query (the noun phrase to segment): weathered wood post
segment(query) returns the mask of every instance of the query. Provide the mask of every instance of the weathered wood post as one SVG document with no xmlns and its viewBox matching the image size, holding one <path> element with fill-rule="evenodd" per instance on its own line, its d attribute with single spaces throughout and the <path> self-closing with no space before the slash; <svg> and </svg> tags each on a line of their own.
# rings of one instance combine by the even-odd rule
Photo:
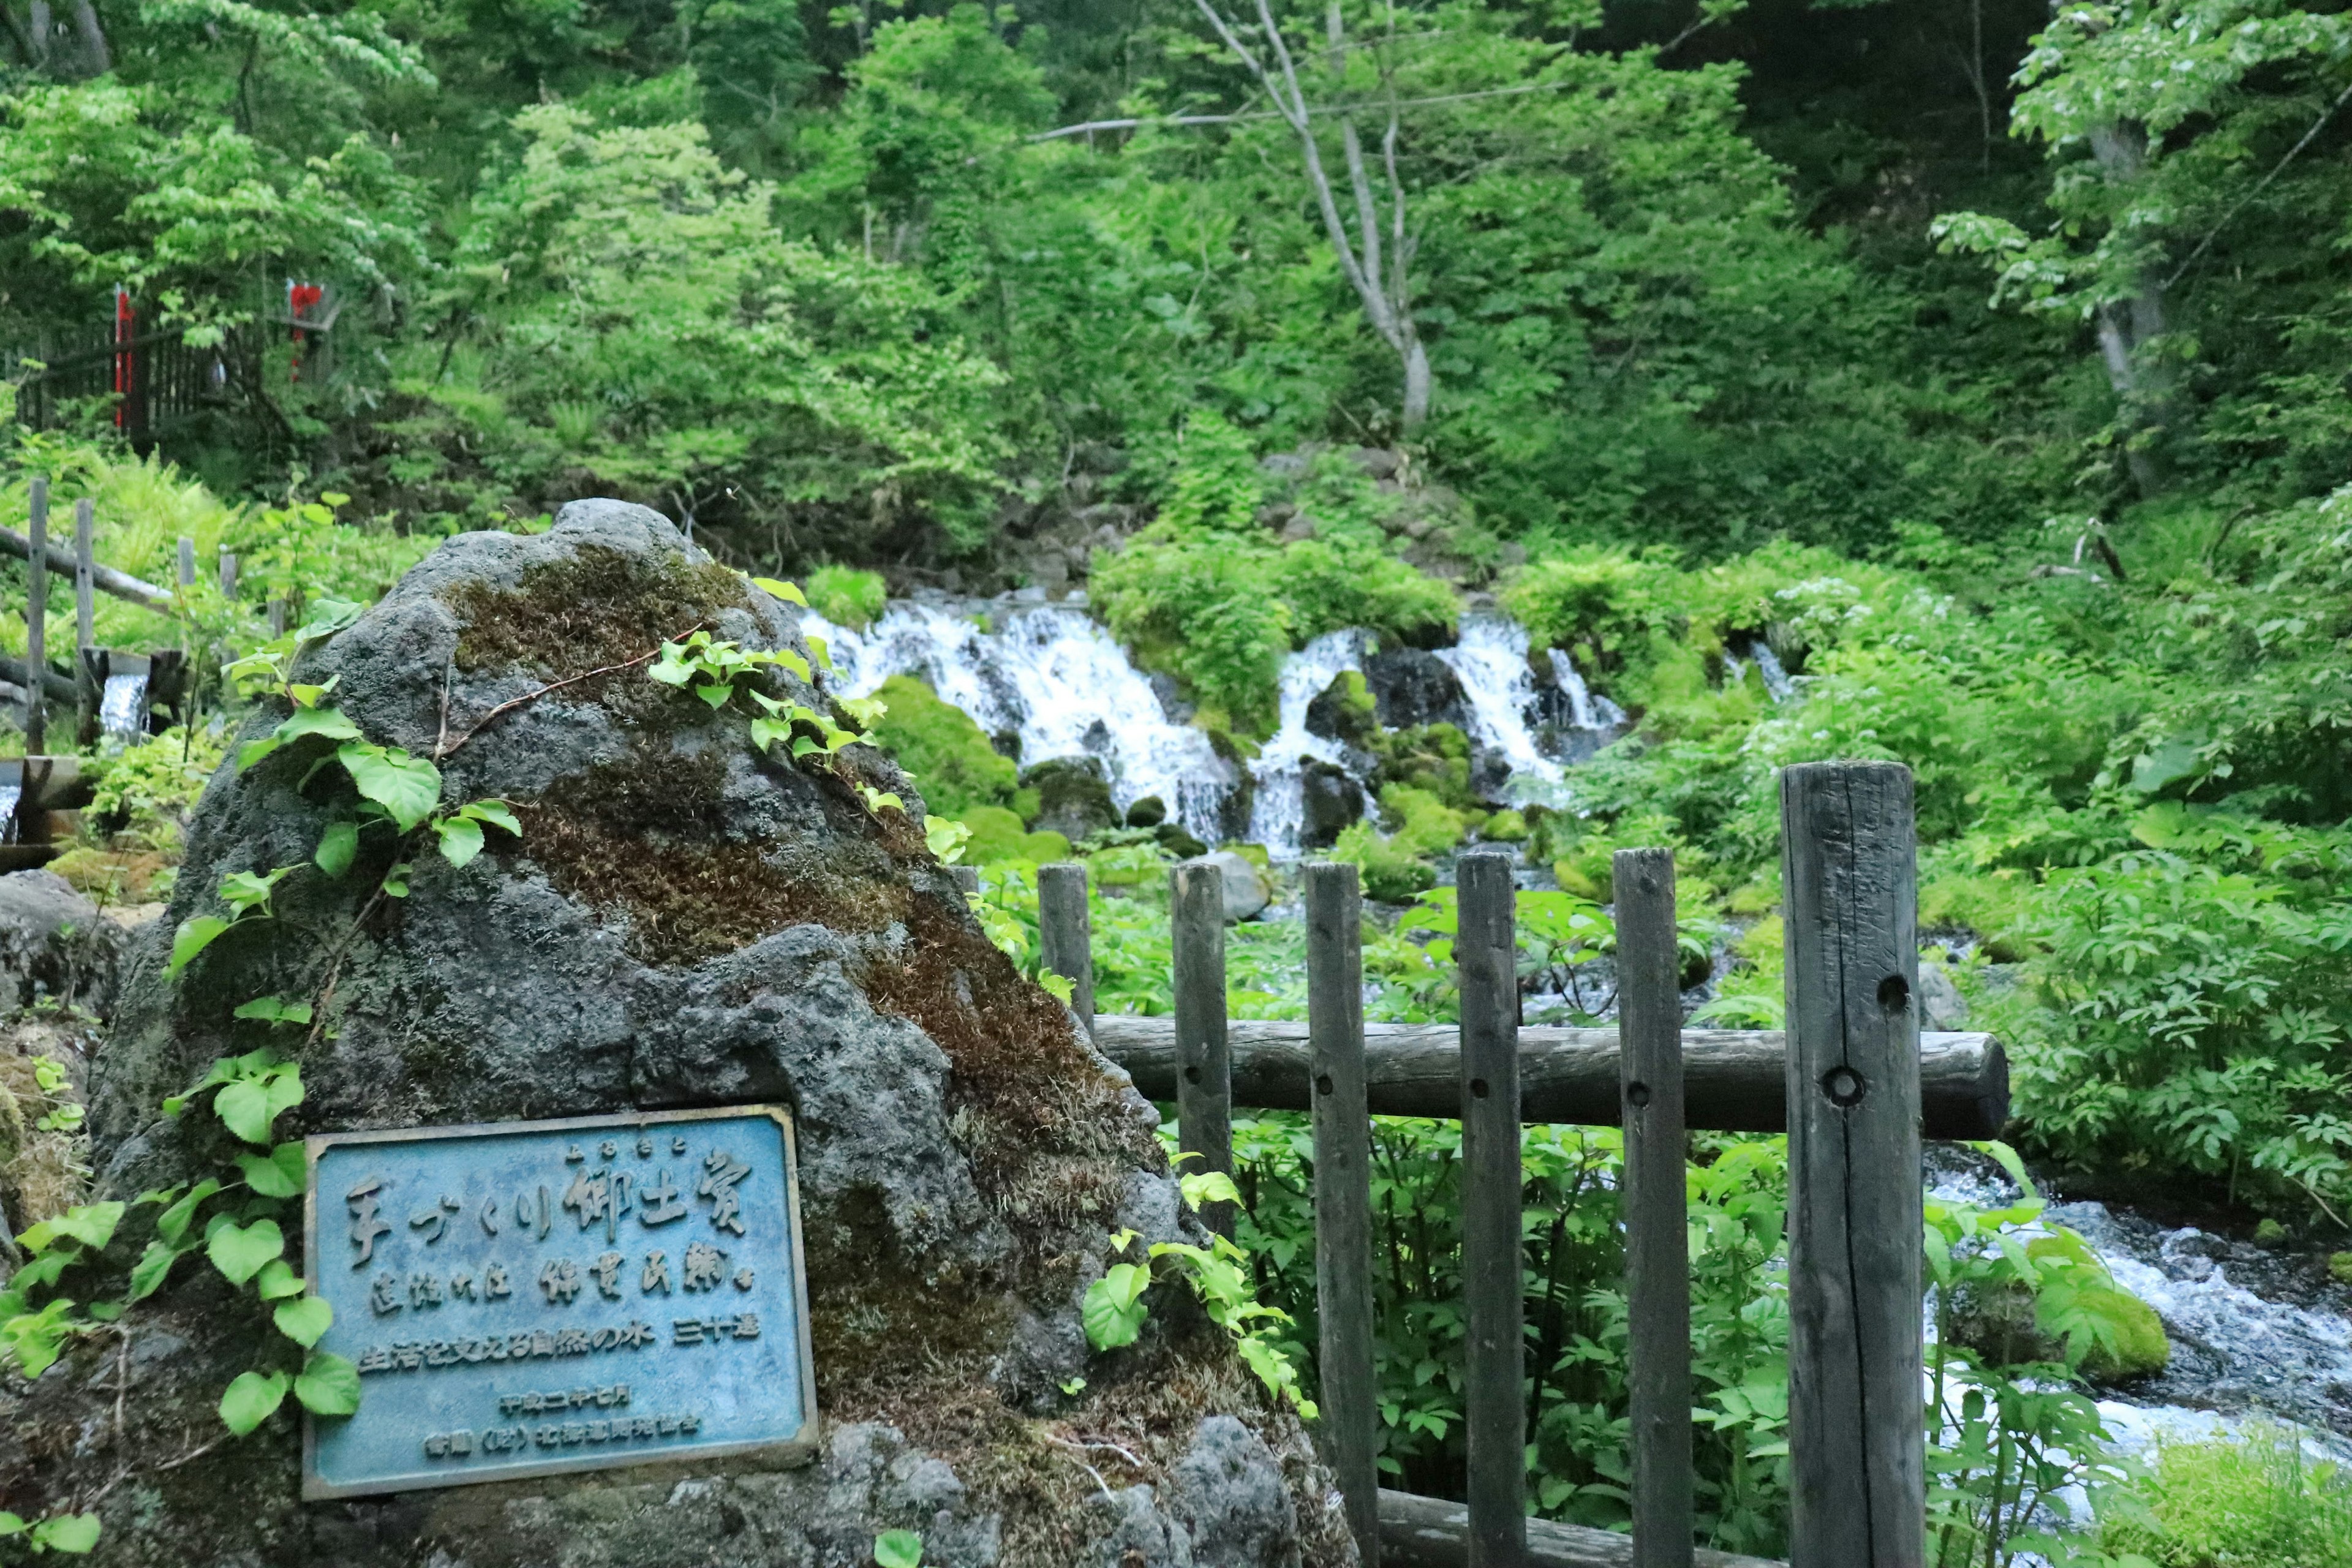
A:
<svg viewBox="0 0 2352 1568">
<path fill-rule="evenodd" d="M 1320 1409 L 1328 1451 L 1364 1568 L 1378 1568 L 1377 1389 L 1373 1352 L 1369 1126 L 1362 1014 L 1361 921 L 1358 868 L 1346 862 L 1314 863 L 1304 868 L 1310 1048 L 1312 1058 L 1316 1256 L 1319 1324 Z"/>
<path fill-rule="evenodd" d="M 77 740 L 84 747 L 95 745 L 100 737 L 105 672 L 97 658 L 94 636 L 95 560 L 94 555 L 94 502 L 86 497 L 77 500 L 75 510 L 74 561 L 77 640 L 74 664 L 77 703 Z"/>
<path fill-rule="evenodd" d="M 1902 764 L 1856 762 L 1792 765 L 1781 776 L 1788 1022 L 1790 1541 L 1791 1568 L 1918 1568 L 1924 1558 L 1924 1436 L 1921 1331 L 1922 1194 L 1913 778 Z"/>
<path fill-rule="evenodd" d="M 1613 857 L 1623 1142 L 1622 1196 L 1625 1228 L 1633 1568 L 1690 1568 L 1694 1559 L 1689 1292 L 1683 1067 L 1674 863 L 1670 849 L 1621 849 Z"/>
<path fill-rule="evenodd" d="M 179 610 L 182 616 L 182 648 L 188 656 L 192 675 L 194 661 L 195 645 L 193 625 L 186 619 L 196 577 L 195 562 L 195 542 L 192 537 L 181 536 L 177 542 L 177 574 Z"/>
<path fill-rule="evenodd" d="M 1180 1153 L 1199 1155 L 1182 1162 L 1181 1173 L 1232 1172 L 1230 1054 L 1227 1042 L 1223 875 L 1218 866 L 1190 860 L 1171 868 L 1171 925 L 1175 1021 L 1179 1070 L 1178 1094 Z M 1212 1228 L 1230 1237 L 1234 1226 L 1232 1204 L 1202 1205 L 1202 1216 Z"/>
<path fill-rule="evenodd" d="M 26 757 L 43 754 L 46 742 L 46 619 L 47 598 L 47 531 L 48 486 L 46 478 L 35 478 L 30 488 L 26 663 L 27 692 L 24 747 Z"/>
<path fill-rule="evenodd" d="M 224 548 L 219 551 L 217 566 L 219 588 L 224 598 L 234 602 L 236 596 L 238 583 L 238 558 L 235 552 Z"/>
<path fill-rule="evenodd" d="M 1041 959 L 1044 968 L 1072 981 L 1071 1007 L 1092 1037 L 1095 1018 L 1095 991 L 1090 952 L 1090 930 L 1087 897 L 1087 872 L 1082 864 L 1066 862 L 1043 865 L 1039 869 Z"/>
<path fill-rule="evenodd" d="M 1510 857 L 1488 851 L 1465 854 L 1457 860 L 1462 1151 L 1462 1270 L 1466 1321 L 1465 1412 L 1469 1537 L 1467 1568 L 1520 1568 L 1526 1551 L 1522 1213 L 1514 890 Z"/>
<path fill-rule="evenodd" d="M 95 561 L 94 551 L 94 501 L 87 497 L 77 500 L 75 512 L 75 584 L 78 649 L 95 647 L 94 626 Z"/>
</svg>

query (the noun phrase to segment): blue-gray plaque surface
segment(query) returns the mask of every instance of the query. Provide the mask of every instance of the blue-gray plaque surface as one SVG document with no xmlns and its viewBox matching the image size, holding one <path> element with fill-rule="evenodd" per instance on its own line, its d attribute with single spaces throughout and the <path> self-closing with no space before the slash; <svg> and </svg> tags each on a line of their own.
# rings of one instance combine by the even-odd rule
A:
<svg viewBox="0 0 2352 1568">
<path fill-rule="evenodd" d="M 363 1394 L 356 1415 L 307 1419 L 303 1495 L 322 1499 L 780 1447 L 813 1450 L 816 1426 L 791 1121 L 781 1108 L 751 1108 L 312 1136 L 308 1141 L 307 1273 L 334 1319 L 320 1347 L 355 1363 Z"/>
</svg>

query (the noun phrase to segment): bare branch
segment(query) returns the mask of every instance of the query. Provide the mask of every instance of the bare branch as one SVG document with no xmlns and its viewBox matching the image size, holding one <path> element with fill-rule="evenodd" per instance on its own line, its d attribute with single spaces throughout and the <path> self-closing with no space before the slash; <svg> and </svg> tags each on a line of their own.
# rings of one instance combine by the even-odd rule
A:
<svg viewBox="0 0 2352 1568">
<path fill-rule="evenodd" d="M 646 663 L 656 658 L 667 643 L 690 635 L 694 631 L 707 626 L 707 621 L 698 624 L 628 660 L 592 669 L 543 686 L 494 707 L 457 740 L 437 746 L 434 756 L 436 763 L 455 753 L 489 724 L 506 713 L 541 699 L 555 691 L 603 675 L 619 672 Z M 443 732 L 446 738 L 446 715 Z"/>
<path fill-rule="evenodd" d="M 1026 136 L 1026 142 L 1039 142 L 1097 132 L 1125 131 L 1164 126 L 1223 125 L 1290 117 L 1275 110 L 1247 110 L 1225 114 L 1149 116 L 1114 119 L 1076 123 Z M 1495 89 L 1399 100 L 1390 106 L 1393 110 L 1559 90 L 1575 84 L 1563 79 Z M 1310 119 L 1345 113 L 1362 106 L 1341 103 L 1306 106 L 1305 112 Z"/>
<path fill-rule="evenodd" d="M 2352 101 L 2352 85 L 2347 85 L 2297 142 L 2246 195 L 2231 207 L 2220 223 L 2215 226 L 2160 288 L 2167 292 L 2176 286 L 2242 211 L 2263 193 L 2313 141 L 2347 101 Z"/>
</svg>

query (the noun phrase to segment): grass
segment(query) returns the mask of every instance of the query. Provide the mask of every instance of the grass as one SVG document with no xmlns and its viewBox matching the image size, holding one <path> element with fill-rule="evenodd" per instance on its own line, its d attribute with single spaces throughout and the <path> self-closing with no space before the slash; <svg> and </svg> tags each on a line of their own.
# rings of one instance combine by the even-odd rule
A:
<svg viewBox="0 0 2352 1568">
<path fill-rule="evenodd" d="M 2245 1439 L 2166 1445 L 2154 1455 L 2149 1479 L 2136 1490 L 2138 1506 L 2103 1523 L 2100 1545 L 2110 1552 L 2137 1552 L 2162 1568 L 2352 1568 L 2352 1477 L 2334 1463 L 2311 1458 L 2288 1429 L 2257 1428 Z"/>
</svg>

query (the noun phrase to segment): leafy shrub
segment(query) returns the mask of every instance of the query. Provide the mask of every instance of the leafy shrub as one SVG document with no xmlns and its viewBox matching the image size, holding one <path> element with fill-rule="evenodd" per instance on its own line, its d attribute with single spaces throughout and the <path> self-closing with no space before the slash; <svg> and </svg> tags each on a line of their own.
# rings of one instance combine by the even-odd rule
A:
<svg viewBox="0 0 2352 1568">
<path fill-rule="evenodd" d="M 1000 754 L 971 717 L 915 678 L 902 675 L 887 679 L 876 693 L 887 705 L 873 731 L 877 741 L 895 757 L 916 783 L 932 814 L 963 819 L 979 831 L 970 814 L 978 806 L 1003 806 L 1013 799 L 1018 770 L 1013 761 Z"/>
<path fill-rule="evenodd" d="M 189 819 L 207 783 L 226 757 L 226 735 L 212 726 L 199 726 L 192 731 L 180 727 L 147 738 L 89 766 L 85 775 L 96 774 L 87 821 L 110 825 L 111 832 L 142 847 L 176 852 Z"/>
<path fill-rule="evenodd" d="M 820 566 L 807 574 L 803 584 L 811 609 L 829 622 L 862 630 L 882 616 L 887 602 L 887 585 L 880 573 L 831 564 Z"/>
<path fill-rule="evenodd" d="M 983 867 L 1003 863 L 1036 865 L 1068 859 L 1072 848 L 1066 837 L 1055 831 L 1029 832 L 1013 812 L 1002 806 L 982 805 L 968 809 L 961 819 L 972 834 L 962 857 L 967 863 Z"/>
<path fill-rule="evenodd" d="M 2245 1438 L 2162 1445 L 2153 1457 L 2151 1476 L 2134 1489 L 2144 1510 L 2121 1512 L 2102 1521 L 2098 1542 L 2109 1551 L 2138 1552 L 2163 1568 L 2352 1568 L 2352 1480 L 2339 1465 L 2306 1456 L 2297 1435 L 2286 1429 L 2256 1426 Z"/>
</svg>

